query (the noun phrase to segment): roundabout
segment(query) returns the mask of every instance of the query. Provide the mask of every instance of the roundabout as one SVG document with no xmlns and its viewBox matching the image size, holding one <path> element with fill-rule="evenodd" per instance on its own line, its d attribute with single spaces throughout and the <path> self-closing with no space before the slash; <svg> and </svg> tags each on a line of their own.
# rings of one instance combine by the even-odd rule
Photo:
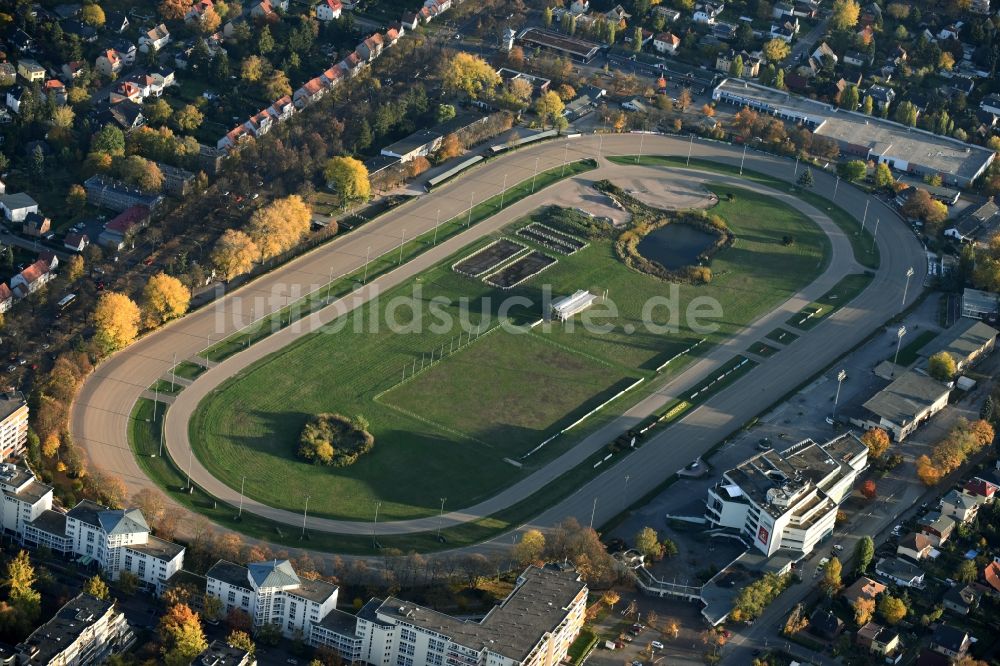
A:
<svg viewBox="0 0 1000 666">
<path fill-rule="evenodd" d="M 503 455 L 494 455 L 484 476 L 471 473 L 491 437 L 471 430 L 470 423 L 441 423 L 440 411 L 433 418 L 401 420 L 407 433 L 424 430 L 441 449 L 421 448 L 381 469 L 377 459 L 386 438 L 377 418 L 371 418 L 376 448 L 355 465 L 372 467 L 351 493 L 282 471 L 257 482 L 257 489 L 240 493 L 241 479 L 280 465 L 273 451 L 243 456 L 233 448 L 229 458 L 191 447 L 191 416 L 255 374 L 258 388 L 236 396 L 244 412 L 216 411 L 205 423 L 239 427 L 270 418 L 247 399 L 262 395 L 282 412 L 299 413 L 295 438 L 307 414 L 339 410 L 328 404 L 303 405 L 302 399 L 310 394 L 302 373 L 332 374 L 330 365 L 310 365 L 307 351 L 293 364 L 286 356 L 326 338 L 316 332 L 342 315 L 333 304 L 211 366 L 170 400 L 163 431 L 165 447 L 178 470 L 200 491 L 224 504 L 296 532 L 301 525 L 312 534 L 344 535 L 345 551 L 364 551 L 360 543 L 403 535 L 424 535 L 476 524 L 483 529 L 465 538 L 448 536 L 454 546 L 472 543 L 530 522 L 543 528 L 570 516 L 597 525 L 613 516 L 793 388 L 812 376 L 893 315 L 901 300 L 906 268 L 912 265 L 922 279 L 926 261 L 914 236 L 897 220 L 883 224 L 877 240 L 883 261 L 866 289 L 850 303 L 682 417 L 612 466 L 582 476 L 580 468 L 625 430 L 658 413 L 700 381 L 836 286 L 843 277 L 861 272 L 849 236 L 828 215 L 791 193 L 726 174 L 599 161 L 597 169 L 541 189 L 360 288 L 353 306 L 415 280 L 431 285 L 448 277 L 447 264 L 504 232 L 544 205 L 579 205 L 579 181 L 642 179 L 644 191 L 657 176 L 712 183 L 724 205 L 725 190 L 754 189 L 743 196 L 769 198 L 800 219 L 794 250 L 826 247 L 793 270 L 781 256 L 765 257 L 758 269 L 787 279 L 762 297 L 723 327 L 711 348 L 665 380 L 650 371 L 662 357 L 629 358 L 625 342 L 620 349 L 565 349 L 566 340 L 535 341 L 576 358 L 592 357 L 624 378 L 647 380 L 633 401 L 597 419 L 578 436 L 519 467 L 503 460 L 524 453 L 547 432 L 544 427 Z M 599 142 L 592 136 L 572 140 L 567 151 L 561 141 L 501 156 L 439 190 L 379 218 L 146 337 L 103 364 L 88 380 L 73 407 L 72 430 L 95 466 L 123 477 L 133 491 L 154 484 L 132 454 L 127 433 L 136 427 L 132 406 L 177 362 L 188 359 L 245 325 L 256 302 L 278 310 L 292 297 L 363 266 L 369 253 L 378 256 L 396 248 L 404 224 L 411 234 L 433 230 L 439 219 L 451 219 L 469 208 L 466 192 L 480 190 L 493 197 L 504 183 L 530 179 L 538 161 L 543 169 L 559 167 L 567 152 L 571 160 L 595 156 Z M 790 161 L 754 154 L 746 160 L 746 169 L 792 180 Z M 722 144 L 694 143 L 692 154 L 724 164 L 739 164 L 741 151 Z M 664 155 L 687 154 L 688 141 L 646 135 L 644 151 Z M 627 156 L 638 151 L 640 137 L 623 135 L 604 138 L 604 152 Z M 860 218 L 867 198 L 855 189 L 841 186 L 836 204 Z M 563 257 L 545 277 L 570 289 L 572 283 L 558 272 L 579 276 L 581 268 Z M 256 537 L 289 543 L 288 535 L 274 528 L 252 530 L 221 522 Z M 279 385 L 262 370 L 269 365 L 292 374 L 303 386 Z M 413 390 L 394 411 L 432 411 Z M 363 355 L 353 356 L 363 363 L 348 376 L 375 376 L 377 368 Z M 817 173 L 815 192 L 832 194 L 832 177 Z M 885 221 L 895 214 L 874 198 L 871 209 Z M 341 507 L 317 499 L 323 492 L 342 495 Z M 736 228 L 736 251 L 752 230 Z M 170 497 L 191 507 L 183 493 L 167 488 Z M 470 374 L 469 365 L 459 364 L 451 376 Z M 533 497 L 533 505 L 516 514 L 511 510 Z M 746 210 L 729 213 L 735 228 Z M 581 286 L 599 289 L 604 278 Z M 815 243 L 808 239 L 808 227 L 816 228 Z M 315 539 L 309 548 L 331 549 Z M 434 478 L 427 469 L 452 475 Z M 312 497 L 308 515 L 301 510 Z M 434 371 L 446 368 L 448 357 Z"/>
</svg>

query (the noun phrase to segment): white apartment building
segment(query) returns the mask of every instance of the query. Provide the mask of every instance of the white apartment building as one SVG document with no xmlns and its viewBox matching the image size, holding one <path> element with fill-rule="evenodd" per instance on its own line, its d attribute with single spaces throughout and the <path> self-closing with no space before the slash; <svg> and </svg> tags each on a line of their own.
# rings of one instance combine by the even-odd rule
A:
<svg viewBox="0 0 1000 666">
<path fill-rule="evenodd" d="M 123 652 L 134 642 L 134 636 L 123 613 L 116 611 L 114 600 L 100 600 L 89 595 L 81 594 L 68 602 L 48 621 L 15 648 L 17 655 L 16 664 L 44 664 L 50 666 L 73 666 L 102 663 L 111 655 Z"/>
<path fill-rule="evenodd" d="M 725 473 L 721 482 L 709 489 L 705 517 L 710 526 L 737 529 L 756 548 L 769 556 L 781 549 L 786 549 L 796 554 L 809 554 L 817 543 L 833 531 L 838 506 L 852 491 L 857 474 L 867 466 L 868 449 L 851 432 L 821 445 L 807 439 L 780 453 L 772 450 L 760 453 Z"/>
<path fill-rule="evenodd" d="M 299 633 L 308 637 L 312 626 L 321 622 L 336 606 L 339 590 L 338 586 L 322 581 L 299 578 L 288 560 L 275 560 L 249 564 L 246 568 L 221 559 L 206 574 L 206 593 L 221 600 L 227 613 L 231 608 L 239 608 L 251 617 L 255 628 L 270 624 L 280 626 L 283 635 L 290 638 Z"/>
<path fill-rule="evenodd" d="M 0 460 L 6 460 L 12 457 L 19 457 L 23 452 L 27 441 L 29 408 L 22 394 L 17 392 L 0 395 Z"/>
<path fill-rule="evenodd" d="M 480 621 L 460 620 L 415 604 L 394 598 L 369 601 L 355 617 L 337 610 L 313 628 L 308 641 L 315 646 L 326 646 L 338 651 L 345 661 L 362 662 L 378 666 L 548 666 L 560 664 L 583 626 L 587 596 L 587 586 L 576 573 L 547 568 L 530 567 L 521 574 L 512 593 Z"/>
<path fill-rule="evenodd" d="M 84 558 L 93 558 L 111 581 L 118 580 L 122 572 L 127 571 L 135 575 L 144 586 L 161 593 L 167 580 L 183 567 L 184 547 L 151 535 L 149 527 L 139 509 L 111 510 L 88 500 L 82 500 L 66 516 L 66 534 L 72 553 Z"/>
<path fill-rule="evenodd" d="M 10 463 L 0 463 L 0 489 L 3 495 L 3 502 L 0 508 L 0 522 L 5 536 L 12 536 L 19 539 L 23 536 L 27 525 L 52 507 L 53 491 L 51 487 L 38 481 L 30 469 Z"/>
</svg>

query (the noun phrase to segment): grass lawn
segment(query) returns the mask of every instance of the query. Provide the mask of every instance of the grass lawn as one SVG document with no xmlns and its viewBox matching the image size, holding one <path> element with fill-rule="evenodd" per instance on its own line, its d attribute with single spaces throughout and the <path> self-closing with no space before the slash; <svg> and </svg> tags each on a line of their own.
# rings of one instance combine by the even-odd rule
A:
<svg viewBox="0 0 1000 666">
<path fill-rule="evenodd" d="M 929 330 L 925 330 L 920 332 L 917 336 L 900 349 L 898 357 L 897 364 L 904 367 L 908 367 L 918 359 L 918 352 L 931 341 L 937 337 L 938 333 Z M 891 356 L 887 359 L 891 362 L 893 357 Z"/>
<path fill-rule="evenodd" d="M 802 329 L 809 330 L 847 304 L 867 287 L 873 277 L 870 273 L 848 275 L 843 278 L 829 291 L 820 298 L 789 319 L 786 323 L 791 326 Z"/>
<path fill-rule="evenodd" d="M 875 269 L 880 265 L 879 248 L 873 245 L 873 239 L 870 229 L 866 228 L 863 233 L 859 233 L 859 222 L 839 206 L 819 194 L 765 174 L 744 168 L 742 176 L 738 167 L 705 159 L 691 158 L 689 167 L 739 176 L 747 180 L 757 182 L 777 190 L 790 192 L 827 214 L 841 229 L 850 240 L 856 261 L 866 268 Z M 686 167 L 687 158 L 675 156 L 642 156 L 638 163 L 654 166 L 658 165 L 676 167 Z M 614 163 L 635 164 L 635 156 L 618 156 L 607 158 Z"/>
<path fill-rule="evenodd" d="M 795 340 L 800 336 L 787 330 L 779 327 L 768 333 L 765 337 L 778 343 L 787 345 Z"/>
<path fill-rule="evenodd" d="M 719 188 L 722 201 L 715 211 L 729 222 L 738 239 L 711 262 L 715 277 L 709 286 L 673 286 L 626 268 L 617 258 L 610 240 L 597 241 L 515 288 L 504 292 L 450 270 L 451 264 L 489 241 L 469 247 L 403 286 L 382 295 L 379 301 L 338 320 L 339 328 L 304 337 L 228 381 L 198 408 L 189 427 L 199 460 L 217 477 L 236 488 L 246 474 L 246 494 L 274 506 L 300 511 L 308 491 L 310 514 L 370 521 L 376 499 L 381 502 L 380 519 L 395 520 L 436 514 L 441 496 L 448 496 L 447 508 L 464 507 L 486 499 L 568 448 L 592 427 L 591 421 L 538 451 L 522 469 L 502 461 L 532 449 L 588 407 L 599 403 L 638 377 L 653 377 L 657 365 L 703 337 L 709 342 L 696 348 L 702 354 L 787 298 L 818 275 L 828 259 L 829 241 L 809 219 L 767 197 L 735 188 Z M 450 349 L 463 327 L 460 299 L 468 299 L 465 319 L 476 325 L 486 318 L 495 321 L 506 297 L 526 298 L 506 315 L 519 325 L 539 318 L 547 287 L 554 298 L 582 289 L 608 294 L 617 311 L 604 304 L 594 307 L 610 331 L 585 330 L 580 321 L 537 327 L 529 336 L 496 330 L 385 394 L 434 350 Z M 336 469 L 304 463 L 295 456 L 297 436 L 308 416 L 325 410 L 367 417 L 376 441 L 374 450 L 349 468 Z M 715 332 L 694 332 L 686 326 L 684 311 L 698 295 L 717 300 L 723 312 Z M 677 331 L 652 330 L 648 323 L 671 324 L 669 307 L 642 312 L 653 297 L 668 297 L 676 290 Z M 559 499 L 594 470 L 572 470 L 543 492 Z M 545 499 L 537 496 L 524 500 L 537 509 Z M 391 330 L 385 323 L 391 314 L 402 329 Z M 608 413 L 623 407 L 628 395 L 608 408 Z M 789 233 L 797 239 L 790 247 L 780 241 Z M 521 517 L 528 505 L 508 510 Z M 713 387 L 712 392 L 731 381 L 735 373 Z"/>
<path fill-rule="evenodd" d="M 193 380 L 206 371 L 205 367 L 199 364 L 188 361 L 183 361 L 174 368 L 174 372 L 178 378 Z"/>
</svg>

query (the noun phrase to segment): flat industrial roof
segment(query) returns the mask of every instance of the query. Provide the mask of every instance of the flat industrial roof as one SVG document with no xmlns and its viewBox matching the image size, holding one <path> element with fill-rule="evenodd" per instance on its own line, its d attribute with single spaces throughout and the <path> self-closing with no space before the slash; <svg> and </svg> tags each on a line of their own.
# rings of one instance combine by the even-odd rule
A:
<svg viewBox="0 0 1000 666">
<path fill-rule="evenodd" d="M 600 48 L 600 44 L 593 42 L 565 35 L 549 30 L 538 28 L 527 28 L 521 32 L 518 39 L 566 52 L 587 59 L 593 58 Z"/>
<path fill-rule="evenodd" d="M 911 371 L 902 374 L 884 389 L 864 403 L 864 408 L 892 423 L 901 425 L 910 422 L 920 413 L 949 391 L 948 387 L 927 376 Z"/>
<path fill-rule="evenodd" d="M 774 110 L 785 110 L 819 123 L 815 133 L 846 143 L 866 147 L 874 153 L 904 160 L 910 163 L 970 181 L 992 161 L 994 154 L 992 150 L 861 113 L 848 111 L 790 93 L 745 81 L 726 78 L 716 88 L 716 94 L 725 93 L 753 100 Z"/>
<path fill-rule="evenodd" d="M 962 317 L 955 324 L 922 348 L 919 352 L 921 356 L 929 357 L 941 351 L 947 351 L 955 361 L 963 361 L 979 352 L 997 337 L 997 330 L 977 319 Z"/>
</svg>

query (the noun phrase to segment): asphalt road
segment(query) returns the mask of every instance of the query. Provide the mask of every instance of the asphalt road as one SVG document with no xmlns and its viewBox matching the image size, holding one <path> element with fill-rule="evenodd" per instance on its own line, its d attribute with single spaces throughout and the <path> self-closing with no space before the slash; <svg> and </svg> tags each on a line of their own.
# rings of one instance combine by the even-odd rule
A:
<svg viewBox="0 0 1000 666">
<path fill-rule="evenodd" d="M 373 257 L 396 248 L 401 240 L 432 229 L 438 219 L 448 219 L 468 209 L 470 198 L 476 202 L 499 193 L 505 179 L 509 185 L 531 177 L 538 157 L 540 170 L 561 164 L 567 153 L 562 140 L 519 151 L 496 159 L 435 192 L 410 203 L 242 287 L 210 307 L 191 314 L 151 334 L 102 364 L 84 385 L 72 408 L 71 428 L 76 441 L 88 452 L 92 465 L 123 477 L 132 491 L 151 484 L 138 467 L 129 449 L 126 433 L 131 406 L 149 385 L 169 371 L 175 353 L 178 360 L 187 358 L 249 322 L 251 311 L 258 317 L 327 282 L 329 277 L 349 273 L 364 262 L 369 246 Z M 628 457 L 532 521 L 533 525 L 550 526 L 571 515 L 586 523 L 600 524 L 637 498 L 656 488 L 664 479 L 860 341 L 900 308 L 907 266 L 916 269 L 907 300 L 916 299 L 927 267 L 923 251 L 912 233 L 884 203 L 872 198 L 869 216 L 885 218 L 878 240 L 884 262 L 872 285 L 853 302 Z M 603 138 L 603 154 L 633 154 L 641 148 L 645 154 L 688 154 L 688 140 L 657 136 L 617 135 Z M 330 308 L 299 325 L 283 330 L 201 376 L 205 381 L 231 375 L 245 354 L 249 359 L 283 346 L 299 334 L 333 316 Z M 550 200 L 552 187 L 512 206 L 458 238 L 439 245 L 441 256 Z M 189 457 L 180 446 L 187 429 L 184 413 L 198 401 L 200 379 L 181 393 L 168 415 L 166 440 L 174 458 L 183 464 Z M 793 180 L 792 162 L 750 152 L 745 167 Z M 719 143 L 695 142 L 692 155 L 738 164 L 743 150 Z M 844 184 L 839 188 L 837 203 L 860 219 L 868 196 Z M 436 260 L 429 252 L 383 278 L 386 283 L 406 279 Z M 597 137 L 581 137 L 570 142 L 569 159 L 595 154 L 600 143 Z M 840 253 L 821 280 L 833 280 L 853 263 Z M 816 192 L 833 194 L 833 177 L 816 172 Z M 469 509 L 445 515 L 445 524 L 482 515 Z M 770 316 L 752 326 L 761 336 L 771 329 Z M 806 291 L 804 300 L 820 295 L 829 284 L 817 281 L 816 294 Z M 235 500 L 237 492 L 222 487 L 221 499 Z M 400 531 L 394 522 L 379 525 L 386 532 Z M 646 401 L 670 397 L 673 386 Z M 212 482 L 197 475 L 197 460 L 193 460 L 192 475 L 198 481 Z M 638 421 L 641 415 L 633 409 L 624 419 Z M 610 172 L 637 167 L 605 167 Z M 509 489 L 504 500 L 518 500 Z M 301 516 L 295 513 L 293 524 L 301 524 Z M 322 527 L 310 519 L 310 530 Z"/>
</svg>

